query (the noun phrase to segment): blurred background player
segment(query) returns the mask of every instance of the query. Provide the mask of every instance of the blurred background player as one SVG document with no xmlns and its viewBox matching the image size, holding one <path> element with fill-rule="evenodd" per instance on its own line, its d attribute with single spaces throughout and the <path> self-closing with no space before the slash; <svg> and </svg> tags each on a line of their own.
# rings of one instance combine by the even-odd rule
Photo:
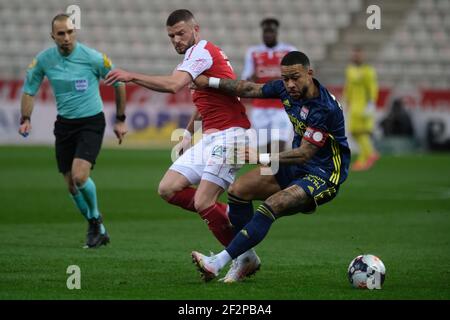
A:
<svg viewBox="0 0 450 320">
<path fill-rule="evenodd" d="M 103 223 L 103 219 L 98 208 L 96 186 L 89 174 L 94 165 L 102 144 L 105 127 L 105 118 L 103 112 L 103 105 L 99 90 L 99 80 L 104 77 L 114 67 L 107 56 L 76 41 L 76 31 L 69 16 L 65 14 L 59 14 L 53 18 L 51 36 L 56 45 L 41 52 L 35 57 L 28 68 L 23 90 L 21 105 L 21 117 L 19 133 L 25 137 L 31 132 L 31 118 L 34 102 L 34 96 L 38 91 L 44 78 L 47 77 L 53 89 L 57 107 L 57 118 L 54 129 L 56 157 L 59 171 L 63 174 L 72 198 L 89 225 L 86 242 L 86 248 L 93 248 L 108 244 L 110 240 Z M 124 84 L 116 83 L 115 88 L 117 115 L 114 131 L 120 143 L 127 131 L 125 120 L 126 93 Z"/>
<path fill-rule="evenodd" d="M 250 47 L 246 53 L 244 67 L 241 78 L 258 83 L 266 83 L 272 80 L 280 79 L 281 75 L 280 70 L 280 64 L 281 60 L 288 52 L 297 50 L 294 46 L 286 43 L 278 42 L 279 20 L 272 18 L 266 18 L 261 21 L 260 26 L 262 30 L 262 36 L 263 44 Z M 279 144 L 279 150 L 283 150 L 290 146 L 292 139 L 292 126 L 288 116 L 284 110 L 283 104 L 277 99 L 253 99 L 252 103 L 251 118 L 252 127 L 256 129 L 267 129 L 268 133 L 265 136 L 258 132 L 258 144 L 260 148 L 264 148 L 270 153 L 271 140 L 270 129 L 279 129 L 279 140 L 271 142 Z"/>
<path fill-rule="evenodd" d="M 371 137 L 374 127 L 376 102 L 378 95 L 378 88 L 377 77 L 375 68 L 364 62 L 364 51 L 359 47 L 355 47 L 352 51 L 351 63 L 347 66 L 344 92 L 344 96 L 349 114 L 349 129 L 359 148 L 359 154 L 352 166 L 352 170 L 359 171 L 369 169 L 379 159 L 379 155 L 372 144 Z"/>
<path fill-rule="evenodd" d="M 193 101 L 197 109 L 194 113 L 187 128 L 183 144 L 190 144 L 194 130 L 193 121 L 201 117 L 202 121 L 203 138 L 194 146 L 186 151 L 173 163 L 160 182 L 158 192 L 163 199 L 172 204 L 193 212 L 197 212 L 207 224 L 209 228 L 222 245 L 227 246 L 234 235 L 227 213 L 227 205 L 219 202 L 218 198 L 234 180 L 237 171 L 241 165 L 227 162 L 228 158 L 234 154 L 235 141 L 245 137 L 245 129 L 250 128 L 250 123 L 245 112 L 245 108 L 237 98 L 225 94 L 215 89 L 194 90 Z M 168 35 L 177 53 L 184 54 L 184 59 L 170 76 L 150 76 L 136 73 L 132 73 L 118 69 L 111 71 L 107 78 L 106 83 L 111 84 L 117 81 L 132 82 L 152 90 L 163 92 L 177 92 L 197 78 L 201 74 L 232 79 L 236 78 L 230 63 L 222 50 L 209 41 L 201 40 L 199 33 L 200 28 L 192 13 L 184 9 L 172 11 L 167 19 L 166 26 Z M 252 261 L 259 260 L 254 251 L 251 250 L 241 258 L 248 260 L 248 256 L 252 256 Z M 259 263 L 253 269 L 247 269 L 246 274 L 254 272 Z M 191 185 L 198 185 L 197 189 L 191 187 Z M 234 217 L 230 217 L 232 224 Z"/>
<path fill-rule="evenodd" d="M 300 213 L 313 213 L 319 205 L 325 204 L 335 198 L 341 185 L 347 178 L 350 159 L 350 151 L 345 133 L 345 125 L 342 107 L 332 94 L 314 78 L 309 59 L 304 53 L 296 51 L 287 54 L 281 61 L 281 69 L 282 79 L 263 84 L 229 79 L 206 79 L 202 75 L 195 83 L 201 87 L 208 86 L 218 88 L 226 93 L 243 97 L 277 98 L 290 104 L 286 111 L 295 126 L 293 149 L 278 153 L 259 155 L 259 162 L 264 165 L 268 165 L 272 162 L 279 162 L 279 170 L 271 175 L 262 175 L 259 168 L 255 168 L 237 179 L 230 188 L 229 192 L 243 201 L 264 200 L 252 216 L 245 211 L 241 209 L 241 215 L 251 218 L 245 222 L 241 221 L 241 229 L 230 244 L 219 254 L 208 257 L 196 251 L 192 252 L 192 257 L 206 280 L 212 280 L 228 262 L 255 246 L 265 238 L 273 222 L 281 217 Z"/>
</svg>

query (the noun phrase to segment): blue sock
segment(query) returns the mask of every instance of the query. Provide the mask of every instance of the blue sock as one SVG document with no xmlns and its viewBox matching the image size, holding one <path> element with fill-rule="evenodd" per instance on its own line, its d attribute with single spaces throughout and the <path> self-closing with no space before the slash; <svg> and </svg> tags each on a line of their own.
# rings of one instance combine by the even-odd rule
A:
<svg viewBox="0 0 450 320">
<path fill-rule="evenodd" d="M 99 214 L 97 202 L 96 188 L 95 184 L 91 178 L 88 178 L 84 184 L 85 185 L 83 185 L 77 188 L 80 190 L 84 197 L 89 208 L 90 213 L 89 218 L 98 218 Z"/>
<path fill-rule="evenodd" d="M 234 259 L 243 253 L 252 248 L 262 241 L 267 234 L 271 226 L 275 219 L 272 209 L 266 204 L 264 202 L 256 211 L 253 217 L 250 222 L 245 225 L 240 232 L 236 235 L 232 241 L 225 250 L 230 254 L 230 256 Z"/>
<path fill-rule="evenodd" d="M 86 181 L 84 185 L 78 188 L 81 192 L 89 208 L 89 219 L 95 218 L 99 218 L 100 214 L 98 210 L 96 187 L 94 181 L 89 177 Z M 103 235 L 106 232 L 105 227 L 101 223 L 100 230 Z"/>
<path fill-rule="evenodd" d="M 77 193 L 75 195 L 71 194 L 70 195 L 77 207 L 81 213 L 86 219 L 87 221 L 89 218 L 89 209 L 88 205 L 85 200 L 84 197 L 81 192 L 77 189 Z"/>
<path fill-rule="evenodd" d="M 252 219 L 254 210 L 253 209 L 252 201 L 244 200 L 231 194 L 228 194 L 228 204 L 229 208 L 228 215 L 230 221 L 233 226 L 233 231 L 235 235 L 238 234 L 241 229 Z"/>
</svg>

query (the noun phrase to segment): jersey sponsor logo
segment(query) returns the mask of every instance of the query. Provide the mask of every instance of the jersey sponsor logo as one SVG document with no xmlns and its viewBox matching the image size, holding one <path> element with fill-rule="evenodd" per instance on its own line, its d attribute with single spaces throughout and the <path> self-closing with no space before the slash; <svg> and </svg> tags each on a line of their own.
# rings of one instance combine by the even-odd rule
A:
<svg viewBox="0 0 450 320">
<path fill-rule="evenodd" d="M 103 54 L 103 63 L 105 68 L 110 69 L 112 67 L 112 63 L 108 56 L 105 54 Z"/>
<path fill-rule="evenodd" d="M 309 109 L 305 106 L 302 106 L 300 114 L 300 116 L 302 120 L 306 120 L 307 117 L 309 113 Z"/>
<path fill-rule="evenodd" d="M 260 79 L 261 78 L 271 78 L 276 79 L 281 77 L 280 66 L 277 64 L 272 66 L 265 65 L 261 65 L 256 67 L 256 77 Z"/>
<path fill-rule="evenodd" d="M 301 121 L 294 116 L 290 114 L 288 114 L 290 120 L 293 125 L 295 133 L 299 135 L 300 136 L 304 136 L 305 131 L 307 127 L 305 123 Z"/>
<path fill-rule="evenodd" d="M 31 69 L 35 67 L 37 63 L 37 59 L 35 58 L 33 58 L 32 62 L 28 65 L 28 69 Z"/>
<path fill-rule="evenodd" d="M 88 86 L 88 80 L 86 79 L 78 79 L 80 80 L 75 80 L 75 90 L 79 92 L 83 92 L 87 90 Z"/>
</svg>

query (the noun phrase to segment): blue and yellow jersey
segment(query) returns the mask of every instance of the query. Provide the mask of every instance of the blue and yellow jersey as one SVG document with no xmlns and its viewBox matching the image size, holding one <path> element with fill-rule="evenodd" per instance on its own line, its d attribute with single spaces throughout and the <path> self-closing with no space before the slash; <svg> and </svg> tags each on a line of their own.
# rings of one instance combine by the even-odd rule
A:
<svg viewBox="0 0 450 320">
<path fill-rule="evenodd" d="M 57 111 L 60 116 L 70 119 L 88 117 L 97 114 L 103 110 L 103 105 L 99 90 L 99 82 L 100 78 L 104 78 L 107 74 L 114 66 L 111 61 L 106 55 L 99 52 L 80 43 L 76 43 L 74 48 L 70 55 L 66 56 L 61 55 L 57 47 L 48 48 L 37 55 L 28 67 L 23 89 L 24 93 L 33 96 L 37 93 L 45 76 L 48 78 L 56 100 Z M 118 81 L 115 86 L 122 85 Z"/>
<path fill-rule="evenodd" d="M 296 148 L 300 146 L 302 138 L 320 147 L 312 159 L 302 166 L 306 171 L 328 180 L 335 185 L 341 184 L 347 178 L 350 161 L 350 151 L 345 132 L 344 118 L 342 108 L 339 103 L 331 93 L 315 79 L 313 79 L 315 85 L 319 88 L 320 96 L 312 99 L 296 100 L 291 97 L 287 91 L 282 80 L 276 80 L 265 84 L 262 89 L 264 97 L 271 98 L 280 98 L 289 117 L 293 125 L 295 133 L 292 147 Z"/>
</svg>

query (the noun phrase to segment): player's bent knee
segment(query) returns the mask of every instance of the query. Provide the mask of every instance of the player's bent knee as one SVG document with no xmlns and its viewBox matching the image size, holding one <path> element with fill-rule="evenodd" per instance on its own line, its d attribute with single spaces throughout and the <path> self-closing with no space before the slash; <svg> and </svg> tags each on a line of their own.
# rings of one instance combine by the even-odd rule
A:
<svg viewBox="0 0 450 320">
<path fill-rule="evenodd" d="M 196 196 L 194 199 L 194 206 L 197 212 L 201 212 L 215 204 L 216 200 L 214 199 L 210 199 L 201 196 L 199 197 Z"/>
<path fill-rule="evenodd" d="M 77 187 L 80 187 L 84 185 L 89 177 L 89 176 L 81 172 L 79 173 L 72 173 L 72 180 Z"/>
<path fill-rule="evenodd" d="M 74 195 L 77 194 L 78 191 L 75 185 L 70 185 L 72 186 L 68 186 L 68 190 L 70 194 Z"/>
<path fill-rule="evenodd" d="M 317 206 L 318 206 L 316 202 L 313 198 L 309 198 L 305 203 L 300 206 L 299 211 L 300 213 L 305 214 L 313 214 L 316 210 Z"/>
<path fill-rule="evenodd" d="M 245 200 L 249 200 L 253 198 L 250 197 L 252 196 L 247 187 L 247 191 L 246 188 L 241 184 L 238 181 L 230 185 L 227 191 L 228 193 Z"/>
<path fill-rule="evenodd" d="M 160 197 L 166 201 L 169 201 L 173 196 L 175 192 L 173 188 L 169 185 L 163 182 L 161 182 L 158 187 L 158 193 Z"/>
</svg>

